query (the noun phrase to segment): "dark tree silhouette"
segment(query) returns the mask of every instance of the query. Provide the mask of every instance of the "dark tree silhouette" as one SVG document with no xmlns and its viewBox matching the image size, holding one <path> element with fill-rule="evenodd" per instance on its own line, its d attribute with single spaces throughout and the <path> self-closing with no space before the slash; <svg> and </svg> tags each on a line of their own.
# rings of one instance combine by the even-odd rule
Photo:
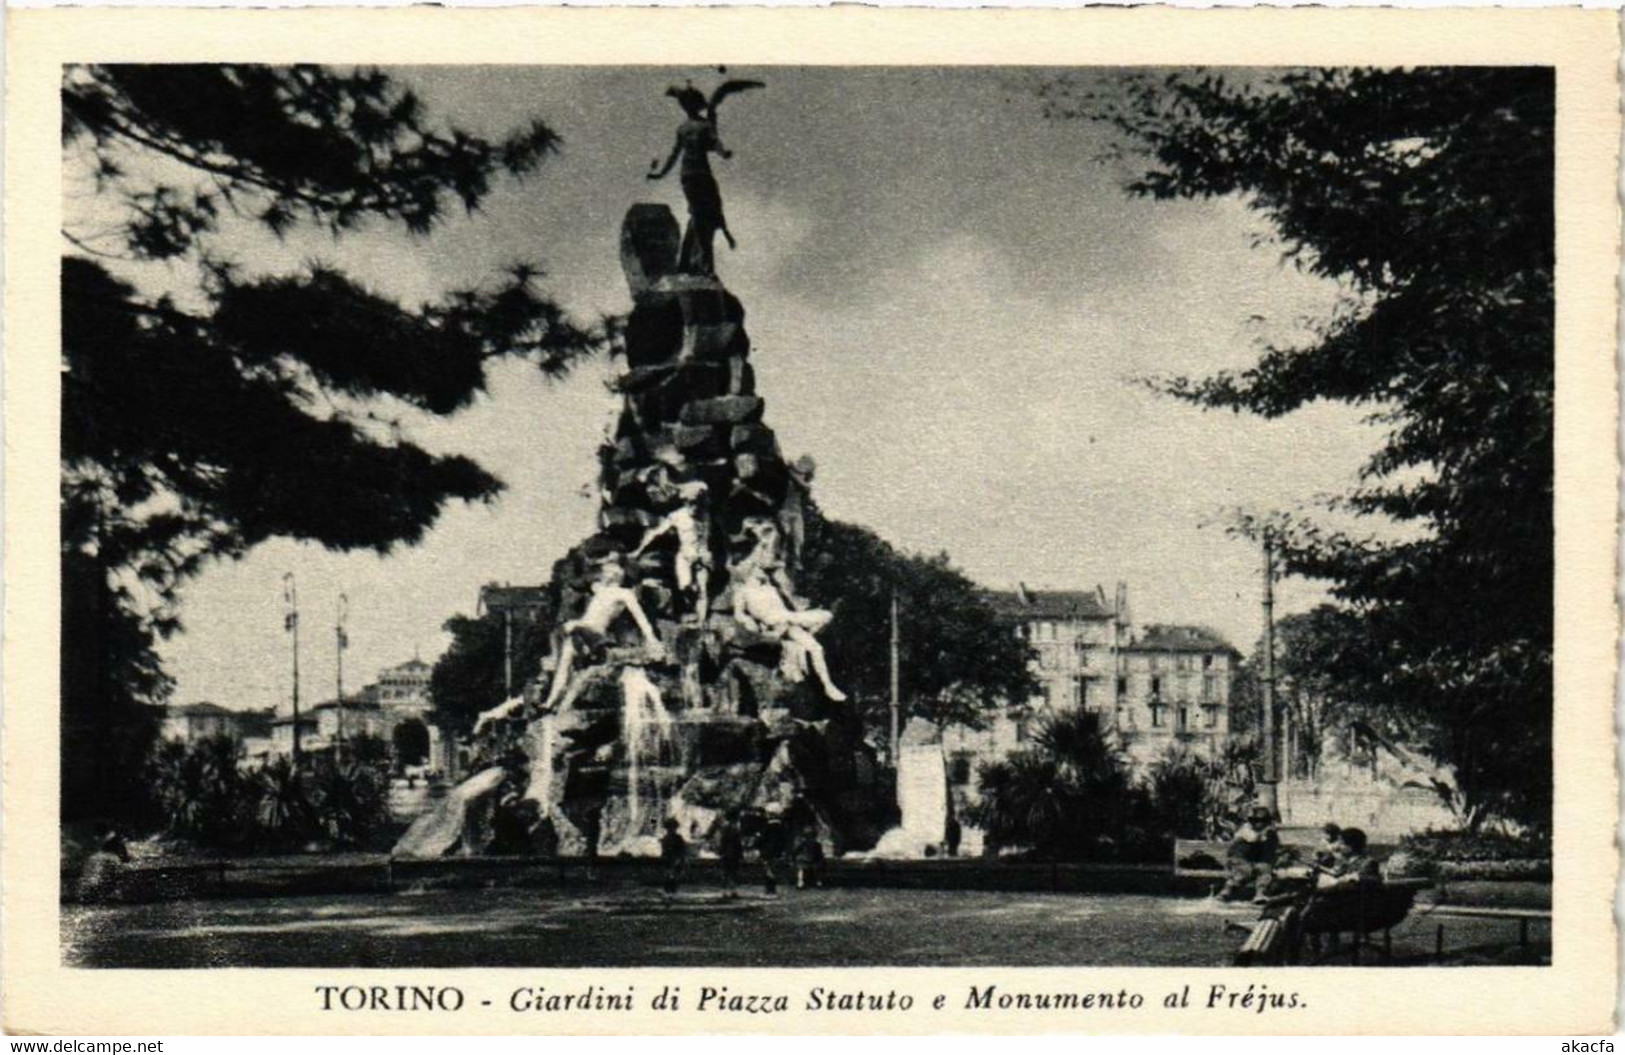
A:
<svg viewBox="0 0 1625 1055">
<path fill-rule="evenodd" d="M 926 557 L 900 552 L 867 528 L 828 519 L 810 503 L 806 546 L 797 590 L 821 603 L 832 603 L 836 619 L 820 635 L 832 668 L 844 689 L 858 701 L 868 725 L 878 731 L 888 727 L 890 660 L 889 630 L 891 601 L 895 592 L 900 612 L 900 694 L 908 713 L 940 725 L 954 724 L 982 728 L 990 711 L 1005 701 L 1025 702 L 1037 690 L 1029 669 L 1031 649 L 998 619 L 980 588 L 952 565 L 946 553 Z"/>
<path fill-rule="evenodd" d="M 453 641 L 436 663 L 431 675 L 431 695 L 434 701 L 436 723 L 454 735 L 471 731 L 478 714 L 500 703 L 506 698 L 505 629 L 502 615 L 488 612 L 479 618 L 455 614 L 443 625 Z M 543 658 L 548 654 L 553 621 L 550 614 L 538 618 L 514 619 L 511 657 L 515 692 L 537 675 Z"/>
<path fill-rule="evenodd" d="M 1433 730 L 1424 743 L 1432 755 L 1454 766 L 1473 821 L 1493 810 L 1541 825 L 1549 820 L 1552 774 L 1554 75 L 1549 68 L 1454 68 L 1295 70 L 1242 83 L 1208 74 L 1132 78 L 1120 92 L 1092 94 L 1065 80 L 1044 85 L 1052 115 L 1106 120 L 1121 131 L 1142 170 L 1128 191 L 1160 199 L 1239 195 L 1270 222 L 1287 257 L 1314 274 L 1340 280 L 1350 292 L 1343 308 L 1305 345 L 1270 348 L 1247 370 L 1160 382 L 1165 392 L 1203 407 L 1281 416 L 1322 398 L 1361 406 L 1388 429 L 1358 488 L 1335 503 L 1342 511 L 1408 526 L 1403 535 L 1333 531 L 1297 517 L 1248 520 L 1243 529 L 1276 531 L 1288 572 L 1326 580 L 1360 632 L 1338 666 L 1345 696 L 1416 713 Z"/>
<path fill-rule="evenodd" d="M 337 550 L 368 548 L 381 552 L 419 541 L 449 501 L 489 501 L 503 485 L 469 458 L 429 453 L 406 438 L 398 407 L 444 416 L 466 406 L 484 386 L 486 367 L 496 357 L 521 356 L 553 375 L 602 346 L 608 327 L 577 327 L 539 287 L 540 268 L 522 263 L 482 288 L 449 291 L 436 304 L 402 305 L 319 263 L 295 274 L 250 276 L 221 254 L 217 237 L 229 223 L 257 225 L 279 235 L 304 222 L 341 234 L 378 222 L 425 236 L 457 209 L 475 211 L 499 175 L 532 172 L 558 145 L 558 135 L 539 121 L 499 142 L 429 122 L 415 94 L 384 73 L 301 66 L 70 66 L 63 80 L 63 141 L 68 163 L 93 179 L 96 225 L 76 222 L 63 232 L 71 248 L 63 263 L 63 509 L 64 613 L 64 809 L 73 813 L 120 811 L 120 799 L 79 789 L 109 787 L 125 763 L 98 733 L 164 698 L 167 682 L 153 657 L 153 641 L 178 629 L 175 603 L 180 585 L 213 557 L 237 557 L 272 536 L 309 540 Z"/>
</svg>

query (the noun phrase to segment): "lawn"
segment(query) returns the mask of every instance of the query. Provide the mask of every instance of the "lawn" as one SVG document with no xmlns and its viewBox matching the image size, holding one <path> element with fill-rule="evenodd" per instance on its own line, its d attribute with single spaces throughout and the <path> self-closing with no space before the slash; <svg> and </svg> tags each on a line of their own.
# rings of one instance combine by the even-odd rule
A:
<svg viewBox="0 0 1625 1055">
<path fill-rule="evenodd" d="M 620 966 L 1218 966 L 1226 963 L 1241 939 L 1222 930 L 1226 920 L 1246 922 L 1254 915 L 1246 906 L 1220 906 L 1202 899 L 1130 894 L 1064 894 L 953 890 L 873 889 L 783 890 L 773 898 L 753 889 L 728 900 L 713 886 L 685 890 L 671 901 L 644 885 L 603 888 L 436 890 L 277 898 L 180 900 L 140 905 L 63 907 L 64 961 L 90 967 L 448 967 L 493 966 L 601 967 Z M 1495 920 L 1450 920 L 1448 946 L 1457 962 L 1499 961 L 1515 952 L 1516 928 Z M 1393 934 L 1396 962 L 1429 962 L 1437 924 L 1420 909 Z M 1543 925 L 1533 936 L 1542 953 L 1550 936 Z"/>
</svg>

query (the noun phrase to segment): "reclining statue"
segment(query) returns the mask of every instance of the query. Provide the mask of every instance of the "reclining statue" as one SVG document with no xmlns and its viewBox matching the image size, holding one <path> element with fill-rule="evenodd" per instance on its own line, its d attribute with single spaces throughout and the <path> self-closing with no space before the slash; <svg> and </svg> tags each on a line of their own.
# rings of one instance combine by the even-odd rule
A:
<svg viewBox="0 0 1625 1055">
<path fill-rule="evenodd" d="M 810 662 L 827 698 L 837 703 L 848 699 L 833 683 L 822 647 L 815 635 L 829 625 L 834 616 L 827 610 L 806 608 L 795 599 L 786 578 L 770 559 L 753 555 L 734 568 L 734 618 L 741 626 L 753 632 L 779 638 L 784 642 L 784 658 L 780 669 L 797 681 L 802 673 L 803 657 Z"/>
<path fill-rule="evenodd" d="M 582 616 L 566 622 L 560 627 L 562 638 L 557 665 L 548 696 L 542 705 L 543 710 L 553 710 L 569 686 L 571 674 L 576 658 L 583 655 L 591 660 L 602 656 L 609 641 L 609 630 L 622 613 L 630 615 L 641 633 L 647 647 L 657 655 L 664 654 L 663 646 L 637 598 L 636 592 L 625 585 L 626 573 L 624 561 L 618 552 L 605 557 L 600 563 L 599 578 L 592 585 L 592 591 Z"/>
</svg>

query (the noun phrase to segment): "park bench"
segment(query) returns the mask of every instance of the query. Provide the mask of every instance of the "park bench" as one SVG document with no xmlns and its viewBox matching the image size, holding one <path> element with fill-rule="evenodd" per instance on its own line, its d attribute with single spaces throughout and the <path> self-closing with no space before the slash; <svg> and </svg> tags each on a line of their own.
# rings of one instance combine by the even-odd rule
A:
<svg viewBox="0 0 1625 1055">
<path fill-rule="evenodd" d="M 1519 945 L 1525 947 L 1529 945 L 1529 930 L 1532 923 L 1551 924 L 1552 914 L 1550 909 L 1462 906 L 1445 904 L 1436 906 L 1427 914 L 1431 917 L 1441 917 L 1463 919 L 1497 919 L 1517 923 L 1519 931 Z M 1435 958 L 1442 958 L 1445 944 L 1445 926 L 1442 922 L 1437 924 L 1435 935 Z"/>
<path fill-rule="evenodd" d="M 1361 952 L 1373 934 L 1382 933 L 1381 951 L 1386 959 L 1392 956 L 1391 931 L 1412 911 L 1417 893 L 1431 885 L 1426 879 L 1399 879 L 1330 891 L 1298 892 L 1269 898 L 1263 916 L 1250 930 L 1246 940 L 1235 956 L 1237 965 L 1298 963 L 1307 937 L 1317 958 L 1338 953 L 1343 933 L 1351 936 L 1350 951 L 1351 963 L 1360 963 Z M 1320 939 L 1327 940 L 1323 951 Z"/>
</svg>

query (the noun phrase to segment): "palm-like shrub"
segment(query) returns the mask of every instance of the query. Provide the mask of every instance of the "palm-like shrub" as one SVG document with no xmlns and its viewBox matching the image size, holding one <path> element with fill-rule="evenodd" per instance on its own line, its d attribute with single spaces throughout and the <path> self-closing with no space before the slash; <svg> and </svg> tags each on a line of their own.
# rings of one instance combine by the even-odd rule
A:
<svg viewBox="0 0 1625 1055">
<path fill-rule="evenodd" d="M 284 758 L 270 760 L 256 775 L 257 803 L 255 814 L 260 842 L 266 848 L 285 849 L 303 844 L 318 833 L 320 826 L 306 786 L 306 777 Z"/>
<path fill-rule="evenodd" d="M 1069 712 L 1049 718 L 1037 729 L 1031 747 L 981 767 L 978 776 L 979 800 L 966 810 L 966 818 L 983 830 L 994 845 L 1028 848 L 1049 859 L 1082 859 L 1106 854 L 1122 838 L 1133 803 L 1133 792 L 1122 756 L 1101 731 L 1096 715 L 1085 712 Z"/>
<path fill-rule="evenodd" d="M 322 834 L 337 846 L 352 847 L 368 845 L 389 826 L 387 756 L 384 762 L 351 759 L 319 767 L 314 774 L 311 804 Z"/>
<path fill-rule="evenodd" d="M 1208 839 L 1229 837 L 1256 793 L 1257 745 L 1249 739 L 1232 739 L 1213 757 L 1201 756 L 1177 744 L 1149 767 L 1144 782 L 1156 828 L 1166 842 L 1175 838 Z"/>
<path fill-rule="evenodd" d="M 215 737 L 190 745 L 170 741 L 159 745 L 151 766 L 151 777 L 169 832 L 205 846 L 226 847 L 240 845 L 249 831 L 249 787 L 240 767 L 241 755 L 240 744 L 227 737 Z"/>
</svg>

